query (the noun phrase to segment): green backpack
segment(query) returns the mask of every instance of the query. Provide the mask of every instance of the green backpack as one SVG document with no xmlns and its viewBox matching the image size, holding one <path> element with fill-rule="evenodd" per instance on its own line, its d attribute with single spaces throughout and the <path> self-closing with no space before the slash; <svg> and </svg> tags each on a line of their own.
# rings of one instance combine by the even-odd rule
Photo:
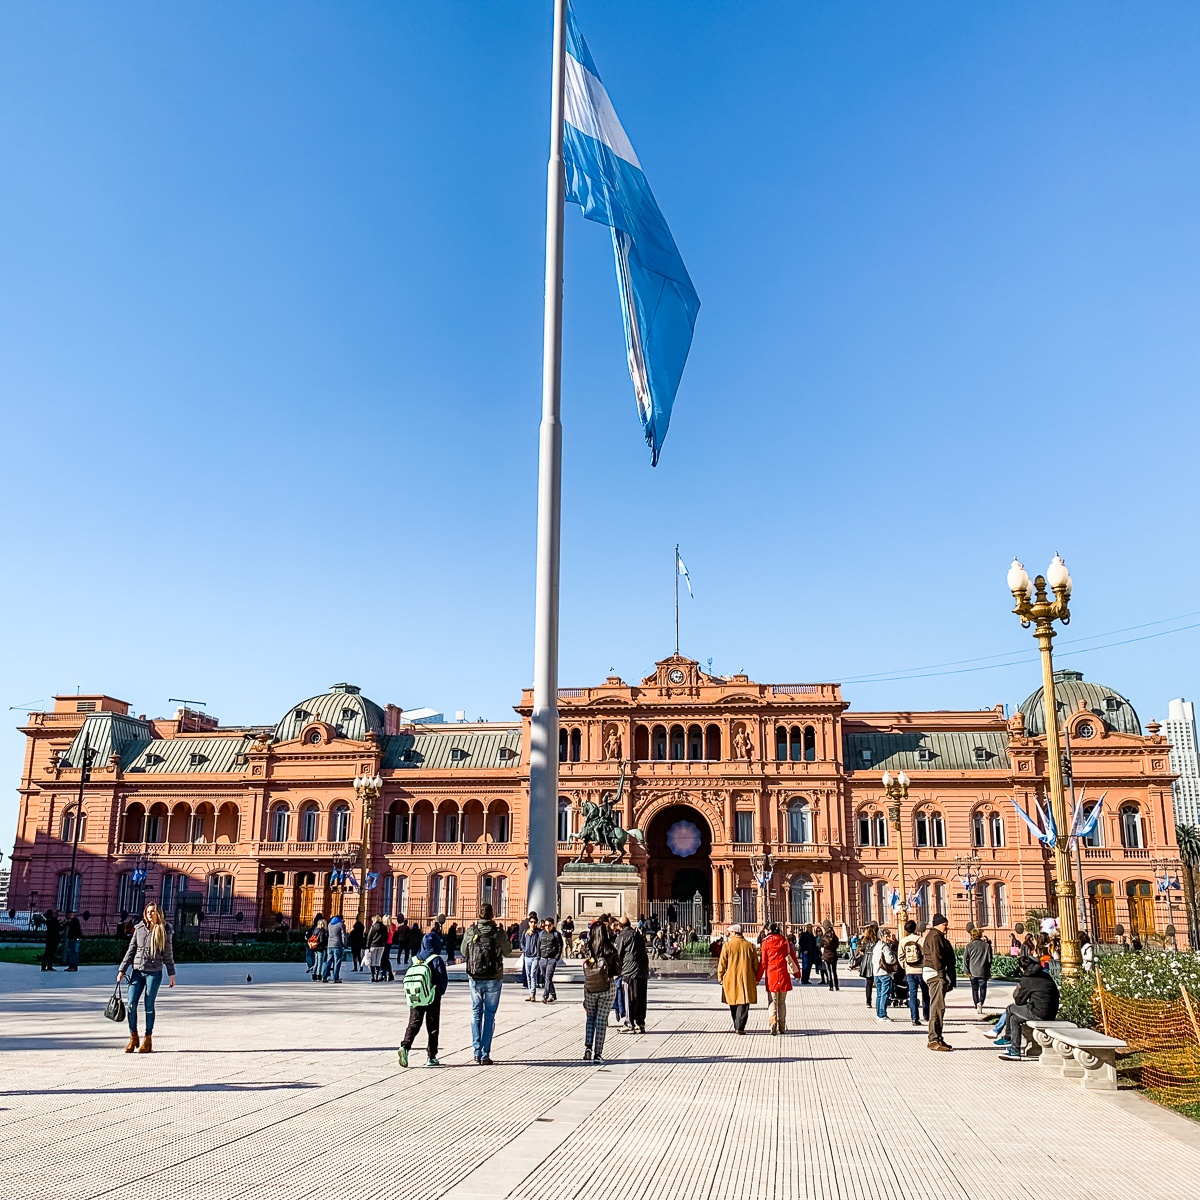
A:
<svg viewBox="0 0 1200 1200">
<path fill-rule="evenodd" d="M 410 1007 L 425 1007 L 431 1004 L 435 998 L 436 992 L 431 970 L 424 961 L 414 958 L 408 967 L 404 979 L 404 988 L 407 1001 Z"/>
</svg>

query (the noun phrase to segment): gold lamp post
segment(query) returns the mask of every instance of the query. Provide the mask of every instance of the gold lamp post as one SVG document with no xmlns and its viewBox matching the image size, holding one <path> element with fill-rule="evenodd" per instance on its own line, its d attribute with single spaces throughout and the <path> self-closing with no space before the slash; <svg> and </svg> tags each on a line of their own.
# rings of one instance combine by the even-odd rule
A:
<svg viewBox="0 0 1200 1200">
<path fill-rule="evenodd" d="M 902 832 L 901 804 L 908 796 L 910 779 L 902 769 L 894 777 L 890 771 L 885 771 L 882 778 L 884 788 L 890 802 L 889 819 L 896 836 L 900 903 L 899 911 L 901 931 L 908 918 L 908 912 Z"/>
<path fill-rule="evenodd" d="M 373 776 L 366 775 L 355 777 L 353 785 L 356 796 L 363 804 L 363 831 L 360 855 L 360 879 L 358 909 L 356 919 L 365 923 L 366 912 L 367 875 L 370 868 L 373 818 L 375 805 L 382 791 L 382 779 L 377 775 Z"/>
<path fill-rule="evenodd" d="M 1032 624 L 1041 653 L 1046 739 L 1051 808 L 1057 831 L 1054 847 L 1057 907 L 1061 941 L 1062 970 L 1065 978 L 1076 978 L 1082 967 L 1076 887 L 1073 879 L 1069 848 L 1070 815 L 1067 810 L 1053 673 L 1052 642 L 1055 635 L 1052 622 L 1070 623 L 1069 601 L 1072 589 L 1072 580 L 1063 560 L 1056 554 L 1045 575 L 1031 580 L 1021 563 L 1014 559 L 1007 576 L 1007 583 L 1016 603 L 1013 611 L 1026 629 Z M 1047 594 L 1047 586 L 1053 594 L 1053 600 Z"/>
</svg>

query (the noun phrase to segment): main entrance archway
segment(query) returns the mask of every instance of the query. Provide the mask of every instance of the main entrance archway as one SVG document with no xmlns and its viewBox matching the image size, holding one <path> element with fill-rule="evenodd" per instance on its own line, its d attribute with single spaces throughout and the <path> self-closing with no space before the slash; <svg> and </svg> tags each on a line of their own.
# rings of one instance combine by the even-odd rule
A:
<svg viewBox="0 0 1200 1200">
<path fill-rule="evenodd" d="M 698 891 L 706 905 L 712 902 L 711 849 L 712 835 L 707 820 L 694 808 L 685 804 L 676 804 L 665 808 L 654 816 L 646 830 L 647 868 L 647 896 L 651 901 L 692 900 Z"/>
</svg>

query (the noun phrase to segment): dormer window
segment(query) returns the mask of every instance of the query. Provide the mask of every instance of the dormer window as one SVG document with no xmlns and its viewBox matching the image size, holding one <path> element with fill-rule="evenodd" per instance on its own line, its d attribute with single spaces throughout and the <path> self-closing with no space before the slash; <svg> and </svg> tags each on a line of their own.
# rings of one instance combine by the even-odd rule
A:
<svg viewBox="0 0 1200 1200">
<path fill-rule="evenodd" d="M 974 750 L 974 754 L 976 762 L 986 762 L 989 757 L 989 752 L 985 747 L 977 746 Z"/>
<path fill-rule="evenodd" d="M 348 722 L 353 720 L 357 715 L 356 711 L 348 706 L 341 709 L 341 717 L 343 722 Z"/>
<path fill-rule="evenodd" d="M 293 717 L 296 723 L 301 723 L 307 720 L 312 714 L 301 708 L 294 710 Z"/>
<path fill-rule="evenodd" d="M 164 760 L 161 755 L 154 753 L 147 753 L 144 759 L 144 763 L 151 766 L 160 765 Z"/>
<path fill-rule="evenodd" d="M 1115 697 L 1105 697 L 1105 709 L 1109 712 L 1115 712 L 1119 710 L 1120 706 L 1120 701 Z"/>
<path fill-rule="evenodd" d="M 502 761 L 507 761 L 517 757 L 517 751 L 510 747 L 501 747 L 499 751 L 499 756 Z"/>
<path fill-rule="evenodd" d="M 934 752 L 930 749 L 926 747 L 920 747 L 917 751 L 917 760 L 920 762 L 931 762 L 934 758 Z"/>
<path fill-rule="evenodd" d="M 194 767 L 199 766 L 208 761 L 207 756 L 200 752 L 192 752 L 189 756 L 189 764 Z"/>
<path fill-rule="evenodd" d="M 413 762 L 413 749 L 405 749 L 400 756 L 402 762 Z"/>
<path fill-rule="evenodd" d="M 873 760 L 873 752 L 868 746 L 861 749 L 860 754 L 862 761 L 866 764 L 870 764 Z"/>
<path fill-rule="evenodd" d="M 450 757 L 452 761 L 460 761 L 465 760 L 468 756 L 468 752 L 460 747 L 453 747 L 450 752 Z"/>
</svg>

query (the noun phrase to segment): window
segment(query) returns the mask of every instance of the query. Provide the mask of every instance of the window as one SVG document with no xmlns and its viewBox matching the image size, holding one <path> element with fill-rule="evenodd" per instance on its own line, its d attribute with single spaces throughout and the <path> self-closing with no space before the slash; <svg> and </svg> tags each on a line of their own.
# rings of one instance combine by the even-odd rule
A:
<svg viewBox="0 0 1200 1200">
<path fill-rule="evenodd" d="M 1110 880 L 1090 880 L 1087 885 L 1091 922 L 1091 935 L 1101 942 L 1111 942 L 1115 940 L 1115 929 L 1116 915 L 1114 885 Z"/>
<path fill-rule="evenodd" d="M 451 874 L 436 874 L 431 877 L 430 884 L 430 895 L 431 915 L 456 916 L 457 885 L 457 877 Z"/>
<path fill-rule="evenodd" d="M 59 912 L 77 912 L 79 903 L 81 883 L 81 875 L 77 872 L 73 875 L 68 872 L 58 875 L 56 897 L 56 907 Z"/>
<path fill-rule="evenodd" d="M 665 760 L 667 757 L 667 736 L 665 727 L 660 725 L 654 727 L 652 734 L 652 758 L 655 760 Z"/>
<path fill-rule="evenodd" d="M 812 829 L 811 810 L 808 802 L 800 798 L 790 801 L 787 807 L 787 841 L 791 844 L 803 844 L 812 842 Z"/>
<path fill-rule="evenodd" d="M 206 903 L 206 913 L 211 914 L 226 914 L 232 911 L 233 877 L 229 874 L 214 874 L 209 876 Z"/>
<path fill-rule="evenodd" d="M 79 842 L 85 841 L 87 836 L 87 815 L 85 811 L 80 815 L 77 831 L 75 821 L 76 809 L 72 807 L 63 813 L 61 828 L 61 841 L 74 843 L 77 834 Z"/>
<path fill-rule="evenodd" d="M 721 741 L 722 743 L 720 727 L 711 723 L 705 730 L 705 758 L 711 761 L 719 761 L 722 756 Z"/>
<path fill-rule="evenodd" d="M 1115 697 L 1110 696 L 1105 698 L 1105 709 L 1109 712 L 1115 712 L 1119 710 L 1120 706 L 1120 701 Z"/>
<path fill-rule="evenodd" d="M 508 886 L 507 878 L 502 875 L 484 875 L 481 880 L 481 904 L 492 904 L 497 920 L 507 916 Z"/>
<path fill-rule="evenodd" d="M 650 741 L 649 730 L 643 724 L 635 727 L 634 738 L 634 758 L 639 761 L 644 761 L 650 759 Z"/>
<path fill-rule="evenodd" d="M 381 907 L 382 915 L 389 916 L 393 913 L 395 881 L 391 875 L 387 875 L 383 881 Z"/>
<path fill-rule="evenodd" d="M 872 845 L 872 820 L 870 814 L 862 813 L 858 817 L 857 821 L 858 831 L 858 841 L 859 845 L 864 847 Z"/>
<path fill-rule="evenodd" d="M 501 761 L 508 761 L 518 757 L 518 753 L 513 747 L 501 747 L 499 751 L 499 757 Z"/>
<path fill-rule="evenodd" d="M 810 875 L 796 875 L 789 880 L 788 893 L 789 921 L 794 924 L 811 924 L 814 920 L 813 884 Z"/>
<path fill-rule="evenodd" d="M 998 926 L 1007 926 L 1009 920 L 1008 916 L 1006 886 L 1003 882 L 995 882 L 992 886 L 993 912 L 994 924 Z"/>
<path fill-rule="evenodd" d="M 804 756 L 804 735 L 802 731 L 799 727 L 793 727 L 790 732 L 790 758 L 794 761 L 802 761 Z"/>
<path fill-rule="evenodd" d="M 459 762 L 466 760 L 468 756 L 468 751 L 461 747 L 452 747 L 450 751 L 450 757 L 452 761 Z M 577 757 L 572 761 L 578 761 Z"/>
<path fill-rule="evenodd" d="M 458 810 L 445 812 L 443 819 L 443 834 L 442 841 L 450 843 L 459 841 L 460 821 L 460 815 Z"/>
<path fill-rule="evenodd" d="M 868 747 L 862 747 L 860 750 L 860 757 L 862 762 L 867 765 L 871 764 L 873 759 L 873 751 Z"/>
<path fill-rule="evenodd" d="M 304 807 L 300 816 L 299 841 L 303 843 L 312 843 L 317 840 L 318 830 L 319 809 L 314 803 Z"/>
<path fill-rule="evenodd" d="M 882 814 L 876 814 L 873 821 L 874 827 L 875 845 L 879 847 L 886 847 L 888 843 L 887 821 Z"/>
<path fill-rule="evenodd" d="M 703 733 L 699 725 L 693 725 L 688 728 L 688 760 L 700 760 L 704 758 Z"/>
<path fill-rule="evenodd" d="M 146 818 L 145 842 L 150 843 L 158 843 L 163 840 L 164 824 L 163 812 L 157 805 Z"/>
<path fill-rule="evenodd" d="M 1095 737 L 1095 727 L 1093 723 L 1089 721 L 1083 721 L 1078 724 L 1075 731 L 1078 738 L 1087 740 Z"/>
<path fill-rule="evenodd" d="M 570 736 L 570 762 L 581 762 L 582 738 L 582 734 L 579 728 L 571 729 Z"/>
<path fill-rule="evenodd" d="M 928 817 L 925 813 L 918 813 L 915 819 L 915 845 L 919 848 L 928 847 L 930 844 L 930 825 Z"/>
<path fill-rule="evenodd" d="M 409 904 L 408 877 L 402 873 L 395 877 L 395 911 L 398 916 L 405 914 L 408 910 Z"/>
<path fill-rule="evenodd" d="M 350 837 L 350 806 L 344 802 L 336 804 L 331 815 L 330 827 L 331 841 L 336 842 L 347 842 Z"/>
<path fill-rule="evenodd" d="M 164 914 L 169 914 L 173 911 L 175 896 L 176 881 L 179 877 L 165 872 L 161 880 L 160 893 L 160 908 Z"/>
<path fill-rule="evenodd" d="M 568 759 L 568 739 L 569 737 L 567 729 L 560 729 L 559 738 L 559 758 L 560 762 L 566 762 Z"/>
<path fill-rule="evenodd" d="M 941 848 L 946 845 L 946 839 L 945 824 L 943 816 L 939 813 L 934 812 L 931 817 L 930 821 L 932 840 L 932 846 Z"/>
<path fill-rule="evenodd" d="M 557 817 L 557 842 L 567 842 L 570 836 L 571 812 L 571 803 L 564 798 L 559 798 Z"/>
<path fill-rule="evenodd" d="M 1001 848 L 1005 845 L 1004 830 L 1004 823 L 999 814 L 994 813 L 990 815 L 988 823 L 989 825 L 990 843 L 993 848 Z"/>
<path fill-rule="evenodd" d="M 341 711 L 341 718 L 343 722 L 348 723 L 354 720 L 357 715 L 358 715 L 355 709 L 351 707 L 344 707 Z"/>
<path fill-rule="evenodd" d="M 202 753 L 198 752 L 192 752 L 189 756 L 189 764 L 194 767 L 199 766 L 208 761 L 208 757 Z"/>
<path fill-rule="evenodd" d="M 919 747 L 917 753 L 917 758 L 919 762 L 929 762 L 933 761 L 934 755 L 933 751 L 926 747 Z"/>
<path fill-rule="evenodd" d="M 811 726 L 805 726 L 803 735 L 804 749 L 803 756 L 805 761 L 815 761 L 816 757 L 816 743 L 815 728 Z"/>
<path fill-rule="evenodd" d="M 980 746 L 974 748 L 974 757 L 977 762 L 986 762 L 989 757 L 989 751 L 984 747 Z"/>
<path fill-rule="evenodd" d="M 757 910 L 758 890 L 754 887 L 738 887 L 735 892 L 733 903 L 733 914 L 736 922 L 751 924 L 757 923 Z"/>
<path fill-rule="evenodd" d="M 671 727 L 670 734 L 670 758 L 673 760 L 684 760 L 684 732 L 682 726 L 676 725 Z"/>
<path fill-rule="evenodd" d="M 935 913 L 948 914 L 947 895 L 947 885 L 943 882 L 937 881 L 933 883 L 932 896 Z"/>
<path fill-rule="evenodd" d="M 920 924 L 928 924 L 930 918 L 929 905 L 929 882 L 921 882 L 915 889 L 910 906 L 912 910 L 910 916 Z"/>
<path fill-rule="evenodd" d="M 490 818 L 492 826 L 492 842 L 504 844 L 509 842 L 511 837 L 511 814 L 506 805 L 497 809 L 490 814 Z"/>
<path fill-rule="evenodd" d="M 322 736 L 319 730 L 314 729 L 309 734 L 307 738 L 308 744 L 319 745 L 322 740 Z"/>
<path fill-rule="evenodd" d="M 1129 804 L 1122 807 L 1120 811 L 1120 821 L 1123 846 L 1127 849 L 1144 849 L 1144 835 L 1143 824 L 1140 811 L 1136 805 Z"/>
<path fill-rule="evenodd" d="M 873 887 L 869 881 L 860 881 L 859 891 L 860 895 L 860 924 L 864 926 L 872 922 L 873 918 Z"/>
<path fill-rule="evenodd" d="M 735 814 L 735 832 L 734 841 L 741 844 L 754 843 L 754 813 L 746 811 L 739 811 Z"/>
<path fill-rule="evenodd" d="M 1101 816 L 1097 821 L 1093 830 L 1083 838 L 1083 846 L 1090 848 L 1096 848 L 1104 846 L 1103 833 L 1103 820 Z M 1097 804 L 1092 803 L 1085 805 L 1084 813 L 1089 818 Z"/>
<path fill-rule="evenodd" d="M 284 842 L 288 840 L 290 820 L 290 813 L 286 805 L 279 805 L 272 809 L 269 833 L 269 840 L 275 842 Z"/>
<path fill-rule="evenodd" d="M 974 847 L 981 848 L 985 846 L 985 821 L 984 814 L 980 812 L 976 812 L 972 816 L 971 822 L 972 826 L 972 843 Z"/>
<path fill-rule="evenodd" d="M 785 761 L 788 757 L 788 737 L 787 730 L 783 727 L 777 727 L 776 732 L 776 757 L 778 761 Z"/>
<path fill-rule="evenodd" d="M 876 883 L 876 909 L 880 923 L 884 922 L 889 918 L 891 890 L 887 882 L 879 879 Z"/>
</svg>

